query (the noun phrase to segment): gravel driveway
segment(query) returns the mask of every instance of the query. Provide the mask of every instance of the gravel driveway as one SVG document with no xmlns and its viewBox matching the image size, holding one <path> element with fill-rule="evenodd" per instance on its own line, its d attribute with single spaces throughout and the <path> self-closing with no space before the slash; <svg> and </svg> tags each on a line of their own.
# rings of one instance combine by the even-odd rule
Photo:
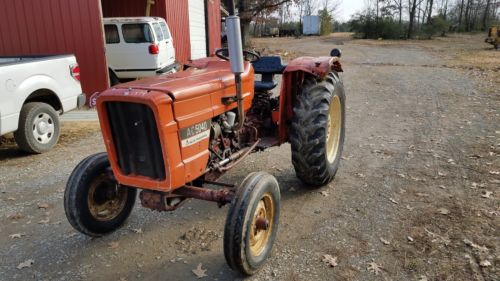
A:
<svg viewBox="0 0 500 281">
<path fill-rule="evenodd" d="M 471 75 L 472 70 L 448 66 L 449 61 L 438 53 L 416 44 L 380 44 L 331 38 L 314 37 L 302 39 L 265 39 L 254 42 L 259 47 L 265 46 L 270 53 L 285 52 L 289 55 L 326 55 L 334 44 L 343 44 L 344 80 L 347 96 L 347 130 L 343 160 L 336 178 L 332 183 L 316 191 L 306 190 L 295 176 L 291 163 L 290 146 L 286 145 L 254 154 L 222 179 L 226 182 L 239 182 L 251 171 L 265 170 L 276 176 L 282 189 L 281 223 L 272 256 L 262 270 L 252 280 L 500 280 L 499 230 L 500 158 L 500 99 L 498 71 L 488 75 L 494 79 L 487 85 Z M 174 213 L 157 213 L 137 206 L 124 228 L 101 239 L 90 239 L 74 231 L 65 218 L 62 201 L 66 181 L 73 167 L 87 155 L 104 150 L 96 122 L 66 123 L 61 142 L 53 151 L 42 155 L 26 156 L 8 142 L 0 148 L 0 280 L 197 280 L 192 271 L 201 263 L 207 274 L 202 280 L 232 280 L 240 278 L 227 267 L 223 253 L 223 230 L 227 207 L 220 209 L 213 203 L 192 201 Z M 321 261 L 326 254 L 338 259 L 334 268 Z"/>
</svg>

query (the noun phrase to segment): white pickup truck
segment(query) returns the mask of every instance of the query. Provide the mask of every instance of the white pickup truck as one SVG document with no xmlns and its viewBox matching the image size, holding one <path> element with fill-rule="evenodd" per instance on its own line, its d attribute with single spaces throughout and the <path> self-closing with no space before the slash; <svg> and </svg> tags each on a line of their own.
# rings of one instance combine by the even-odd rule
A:
<svg viewBox="0 0 500 281">
<path fill-rule="evenodd" d="M 82 92 L 80 82 L 80 69 L 73 55 L 58 55 L 56 56 L 7 57 L 0 57 L 0 136 L 13 132 L 17 144 L 22 150 L 32 153 L 42 153 L 51 149 L 57 142 L 60 134 L 59 115 L 85 104 L 85 96 Z"/>
</svg>

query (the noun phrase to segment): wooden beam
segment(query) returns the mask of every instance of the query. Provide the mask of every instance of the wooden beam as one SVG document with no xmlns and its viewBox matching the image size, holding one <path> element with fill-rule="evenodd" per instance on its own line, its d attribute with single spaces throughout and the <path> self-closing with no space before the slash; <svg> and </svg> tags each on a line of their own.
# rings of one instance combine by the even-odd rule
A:
<svg viewBox="0 0 500 281">
<path fill-rule="evenodd" d="M 145 0 L 147 1 L 146 6 L 146 14 L 145 16 L 149 17 L 151 14 L 151 5 L 154 5 L 155 4 L 154 0 Z"/>
</svg>

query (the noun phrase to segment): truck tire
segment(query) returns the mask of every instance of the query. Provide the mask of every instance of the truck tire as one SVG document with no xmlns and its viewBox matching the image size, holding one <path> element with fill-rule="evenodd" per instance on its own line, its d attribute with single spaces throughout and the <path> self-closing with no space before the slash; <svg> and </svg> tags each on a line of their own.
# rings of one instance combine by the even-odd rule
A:
<svg viewBox="0 0 500 281">
<path fill-rule="evenodd" d="M 338 168 L 343 147 L 345 132 L 345 96 L 341 78 L 335 73 L 331 73 L 322 81 L 318 81 L 312 76 L 306 78 L 303 85 L 302 91 L 296 98 L 293 110 L 294 114 L 290 131 L 290 139 L 292 154 L 292 161 L 296 174 L 300 180 L 307 184 L 307 188 L 317 188 L 330 182 L 334 178 Z"/>
<path fill-rule="evenodd" d="M 64 196 L 64 207 L 66 216 L 71 225 L 80 232 L 91 237 L 100 237 L 121 227 L 129 216 L 134 206 L 136 198 L 137 190 L 131 187 L 119 185 L 111 174 L 109 161 L 106 153 L 97 153 L 86 158 L 77 165 L 70 176 L 67 183 Z"/>
<path fill-rule="evenodd" d="M 280 192 L 277 180 L 270 174 L 263 172 L 256 172 L 248 175 L 243 181 L 238 188 L 237 193 L 228 211 L 224 233 L 224 252 L 225 258 L 229 266 L 234 270 L 246 275 L 252 275 L 262 266 L 271 252 L 277 232 L 279 222 L 280 204 Z"/>
<path fill-rule="evenodd" d="M 58 141 L 60 133 L 59 118 L 58 113 L 48 104 L 40 102 L 30 102 L 23 105 L 20 114 L 18 130 L 14 133 L 14 137 L 19 147 L 23 150 L 30 153 L 41 153 L 46 152 L 52 149 Z"/>
</svg>

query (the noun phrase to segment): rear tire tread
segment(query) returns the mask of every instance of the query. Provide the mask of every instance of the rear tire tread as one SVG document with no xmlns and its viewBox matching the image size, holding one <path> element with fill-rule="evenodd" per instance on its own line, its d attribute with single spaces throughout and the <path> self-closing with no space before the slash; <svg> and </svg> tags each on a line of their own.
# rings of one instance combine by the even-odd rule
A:
<svg viewBox="0 0 500 281">
<path fill-rule="evenodd" d="M 338 167 L 338 163 L 342 150 L 344 135 L 344 96 L 343 89 L 340 78 L 336 73 L 329 73 L 323 81 L 318 81 L 312 76 L 307 77 L 304 82 L 302 93 L 298 95 L 293 109 L 294 115 L 291 126 L 290 133 L 290 140 L 292 151 L 292 162 L 298 177 L 304 182 L 309 185 L 308 188 L 317 188 L 331 181 L 335 176 Z M 326 149 L 326 132 L 325 125 L 328 119 L 330 102 L 337 90 L 341 101 L 342 115 L 341 134 L 337 157 L 333 163 L 333 170 L 327 160 Z"/>
</svg>

